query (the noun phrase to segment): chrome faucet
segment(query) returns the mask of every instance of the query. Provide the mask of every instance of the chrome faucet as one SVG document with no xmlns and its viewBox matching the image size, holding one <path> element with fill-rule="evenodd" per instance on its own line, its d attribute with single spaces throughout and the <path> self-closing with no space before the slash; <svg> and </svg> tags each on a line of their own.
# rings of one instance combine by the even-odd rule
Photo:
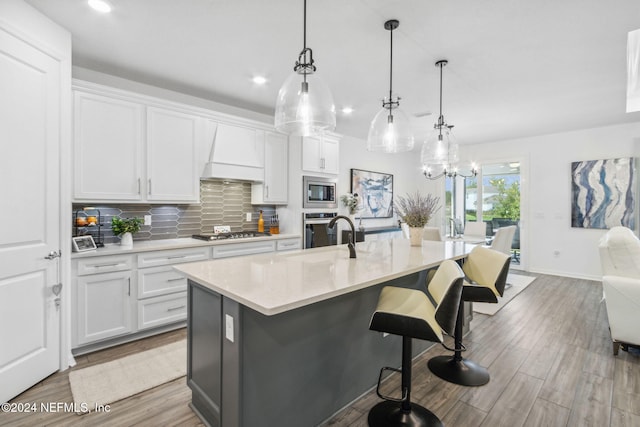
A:
<svg viewBox="0 0 640 427">
<path fill-rule="evenodd" d="M 333 228 L 338 219 L 342 218 L 348 222 L 351 228 L 351 232 L 349 234 L 349 240 L 348 244 L 349 254 L 349 258 L 356 258 L 355 243 L 355 238 L 356 234 L 355 227 L 353 223 L 350 218 L 346 217 L 347 216 L 338 215 L 331 220 L 328 225 L 329 228 Z"/>
</svg>

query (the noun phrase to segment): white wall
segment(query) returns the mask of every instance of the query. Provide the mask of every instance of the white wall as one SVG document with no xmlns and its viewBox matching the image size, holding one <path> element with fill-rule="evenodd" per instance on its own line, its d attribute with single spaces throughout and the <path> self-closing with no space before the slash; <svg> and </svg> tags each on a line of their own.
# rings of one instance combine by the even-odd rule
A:
<svg viewBox="0 0 640 427">
<path fill-rule="evenodd" d="M 528 271 L 598 280 L 601 276 L 600 263 L 597 247 L 599 240 L 606 230 L 571 228 L 571 163 L 577 161 L 640 156 L 640 122 L 556 134 L 461 147 L 461 153 L 467 159 L 482 163 L 494 160 L 520 160 L 522 164 L 522 212 L 521 239 L 522 251 L 526 251 Z"/>
<path fill-rule="evenodd" d="M 366 151 L 366 140 L 349 137 L 344 137 L 340 144 L 340 156 L 338 194 L 342 195 L 350 192 L 350 180 L 352 168 L 392 174 L 394 179 L 393 183 L 394 199 L 398 196 L 404 196 L 408 193 L 419 191 L 423 194 L 434 191 L 429 186 L 433 186 L 421 175 L 421 166 L 414 160 L 420 157 L 419 149 L 407 153 L 391 154 L 372 152 Z M 391 226 L 398 224 L 398 219 L 395 213 L 393 218 L 383 219 L 364 219 L 362 224 L 366 227 Z M 338 211 L 342 214 L 347 214 L 347 210 L 340 202 Z"/>
</svg>

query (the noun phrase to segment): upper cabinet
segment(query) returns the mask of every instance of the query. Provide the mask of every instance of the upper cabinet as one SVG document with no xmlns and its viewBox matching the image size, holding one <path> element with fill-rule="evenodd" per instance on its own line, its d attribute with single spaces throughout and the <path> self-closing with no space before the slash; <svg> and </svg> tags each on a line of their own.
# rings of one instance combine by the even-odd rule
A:
<svg viewBox="0 0 640 427">
<path fill-rule="evenodd" d="M 202 121 L 199 117 L 175 111 L 149 107 L 147 111 L 147 180 L 146 195 L 148 201 L 198 202 L 199 198 L 199 173 L 196 169 L 196 154 L 199 150 L 199 135 L 201 131 Z"/>
<path fill-rule="evenodd" d="M 151 106 L 138 99 L 115 92 L 103 94 L 76 88 L 74 97 L 74 201 L 94 201 L 168 203 L 190 203 L 199 201 L 199 174 L 196 156 L 203 138 L 203 117 L 174 109 Z"/>
<path fill-rule="evenodd" d="M 288 139 L 286 135 L 273 132 L 264 132 L 264 183 L 252 184 L 252 204 L 288 204 Z"/>
<path fill-rule="evenodd" d="M 339 153 L 339 139 L 335 137 L 327 135 L 319 137 L 304 137 L 302 140 L 302 171 L 337 175 L 339 171 L 339 163 L 338 159 Z"/>
<path fill-rule="evenodd" d="M 74 91 L 74 199 L 136 201 L 142 200 L 143 151 L 144 124 L 144 108 L 141 104 L 116 98 Z"/>
</svg>

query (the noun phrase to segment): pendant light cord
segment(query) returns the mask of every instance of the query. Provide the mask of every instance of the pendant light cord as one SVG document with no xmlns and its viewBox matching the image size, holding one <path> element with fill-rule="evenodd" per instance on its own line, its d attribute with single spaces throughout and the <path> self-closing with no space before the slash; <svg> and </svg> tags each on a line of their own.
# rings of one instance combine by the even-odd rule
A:
<svg viewBox="0 0 640 427">
<path fill-rule="evenodd" d="M 306 14 L 307 6 L 307 0 L 304 0 L 303 13 L 304 17 L 303 18 L 303 52 L 307 51 L 306 50 L 306 26 L 307 12 Z"/>
<path fill-rule="evenodd" d="M 390 32 L 390 70 L 389 77 L 390 75 L 389 92 L 389 99 L 390 107 L 392 104 L 392 87 L 393 61 L 393 29 L 391 29 Z M 391 113 L 391 108 L 390 109 L 390 115 Z"/>
</svg>

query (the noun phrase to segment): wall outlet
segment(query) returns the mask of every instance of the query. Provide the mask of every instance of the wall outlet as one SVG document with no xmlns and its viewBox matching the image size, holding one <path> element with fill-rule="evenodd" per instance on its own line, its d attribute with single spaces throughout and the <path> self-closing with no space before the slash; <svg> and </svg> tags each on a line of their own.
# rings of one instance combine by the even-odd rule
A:
<svg viewBox="0 0 640 427">
<path fill-rule="evenodd" d="M 234 342 L 234 332 L 233 317 L 228 314 L 225 314 L 225 338 L 231 342 Z"/>
<path fill-rule="evenodd" d="M 252 220 L 252 214 L 253 213 L 249 212 L 247 213 L 246 214 L 246 221 L 249 222 Z"/>
<path fill-rule="evenodd" d="M 148 226 L 152 225 L 152 216 L 150 215 L 144 215 L 144 225 L 148 225 Z"/>
</svg>

